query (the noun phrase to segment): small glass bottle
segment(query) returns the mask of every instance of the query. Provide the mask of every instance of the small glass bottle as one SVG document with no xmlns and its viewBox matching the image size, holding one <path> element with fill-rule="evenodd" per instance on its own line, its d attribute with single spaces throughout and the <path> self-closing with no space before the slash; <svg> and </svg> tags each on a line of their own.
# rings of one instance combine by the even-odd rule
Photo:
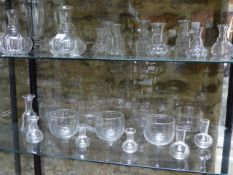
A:
<svg viewBox="0 0 233 175">
<path fill-rule="evenodd" d="M 208 54 L 208 50 L 204 47 L 203 43 L 202 36 L 203 27 L 196 27 L 198 28 L 193 27 L 192 32 L 193 30 L 192 40 L 190 48 L 185 52 L 186 56 L 187 57 L 193 59 L 197 59 L 197 60 L 206 58 Z"/>
<path fill-rule="evenodd" d="M 176 143 L 175 141 L 172 145 L 171 143 L 170 149 L 170 153 L 172 156 L 174 158 L 178 160 L 182 160 L 188 158 L 190 154 L 190 150 L 189 146 L 185 143 L 186 130 L 185 127 L 181 126 L 177 126 L 176 129 Z"/>
<path fill-rule="evenodd" d="M 200 133 L 196 134 L 194 137 L 194 143 L 195 143 L 197 147 L 201 148 L 206 149 L 211 147 L 213 143 L 213 138 L 208 134 L 208 130 L 210 122 L 208 119 L 200 119 Z"/>
<path fill-rule="evenodd" d="M 82 55 L 85 51 L 86 50 L 86 46 L 85 42 L 78 37 L 75 33 L 74 27 L 71 21 L 71 12 L 73 8 L 72 6 L 61 6 L 59 10 L 60 14 L 59 15 L 59 20 L 60 24 L 59 25 L 59 29 L 57 35 L 50 41 L 49 46 L 51 53 L 56 56 L 78 56 Z"/>
<path fill-rule="evenodd" d="M 86 134 L 86 124 L 81 124 L 79 127 L 79 136 L 75 139 L 75 143 L 76 147 L 82 150 L 86 150 L 86 148 L 90 146 L 90 140 L 88 136 Z"/>
<path fill-rule="evenodd" d="M 32 106 L 33 100 L 35 97 L 35 95 L 33 94 L 25 94 L 27 95 L 23 95 L 22 98 L 24 99 L 25 105 L 25 110 L 23 114 L 22 115 L 22 122 L 20 130 L 21 132 L 26 134 L 26 133 L 28 130 L 29 123 L 28 119 L 32 116 L 35 116 L 36 114 L 33 109 Z"/>
<path fill-rule="evenodd" d="M 138 149 L 138 145 L 135 141 L 134 138 L 135 132 L 136 134 L 136 129 L 134 128 L 127 128 L 126 127 L 125 132 L 127 136 L 127 140 L 123 143 L 122 147 L 123 151 L 129 154 L 136 152 Z"/>
<path fill-rule="evenodd" d="M 32 115 L 32 117 L 31 115 L 29 119 L 28 117 L 28 129 L 26 135 L 26 140 L 27 142 L 32 144 L 36 144 L 42 141 L 43 139 L 43 134 L 41 130 L 39 128 L 37 123 L 39 119 L 39 117 L 35 115 Z"/>
<path fill-rule="evenodd" d="M 125 55 L 125 43 L 123 37 L 121 33 L 121 24 L 113 24 L 111 30 L 112 28 L 112 42 L 111 55 L 114 55 L 121 56 Z"/>
<path fill-rule="evenodd" d="M 19 30 L 18 19 L 18 18 L 17 14 L 15 10 L 9 10 L 6 12 L 8 21 L 7 29 L 6 33 L 1 36 L 0 39 L 0 52 L 1 52 L 5 55 L 23 55 L 27 54 L 31 51 L 32 47 L 33 44 L 31 39 L 22 35 Z"/>
<path fill-rule="evenodd" d="M 149 56 L 155 56 L 160 57 L 165 56 L 167 55 L 169 50 L 168 47 L 167 43 L 167 39 L 164 33 L 164 28 L 166 24 L 167 23 L 162 23 L 156 22 L 151 24 L 153 33 L 152 35 L 151 42 L 148 47 L 147 50 L 148 57 Z"/>
<path fill-rule="evenodd" d="M 179 26 L 178 35 L 176 41 L 176 57 L 185 57 L 185 51 L 189 49 L 190 47 L 190 42 L 189 27 L 190 21 L 188 20 L 179 20 L 178 23 L 179 21 Z"/>
<path fill-rule="evenodd" d="M 231 43 L 228 39 L 227 34 L 229 27 L 229 25 L 225 24 L 220 24 L 219 26 L 218 24 L 219 35 L 216 41 L 212 47 L 211 49 L 211 53 L 213 57 L 213 59 L 222 59 L 220 58 L 228 59 L 232 56 L 233 48 Z"/>
<path fill-rule="evenodd" d="M 96 55 L 106 55 L 107 53 L 107 47 L 104 41 L 105 39 L 105 28 L 103 27 L 98 27 L 100 28 L 96 28 L 96 32 L 97 36 L 96 41 L 92 48 L 92 50 L 95 56 Z"/>
</svg>

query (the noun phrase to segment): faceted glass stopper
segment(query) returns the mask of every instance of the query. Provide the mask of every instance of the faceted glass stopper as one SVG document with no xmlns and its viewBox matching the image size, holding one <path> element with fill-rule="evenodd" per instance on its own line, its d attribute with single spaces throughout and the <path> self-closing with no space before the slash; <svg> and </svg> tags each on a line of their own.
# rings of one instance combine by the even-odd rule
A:
<svg viewBox="0 0 233 175">
<path fill-rule="evenodd" d="M 32 144 L 36 144 L 42 141 L 43 139 L 43 134 L 41 130 L 39 130 L 39 128 L 37 124 L 37 123 L 39 119 L 39 117 L 34 115 L 35 116 L 31 116 L 28 120 L 29 124 L 29 130 L 27 132 L 26 136 L 26 140 L 27 142 Z"/>
<path fill-rule="evenodd" d="M 138 145 L 135 141 L 134 138 L 135 132 L 136 134 L 136 129 L 132 128 L 127 128 L 126 127 L 125 132 L 127 136 L 127 140 L 123 143 L 122 147 L 123 151 L 129 154 L 136 152 L 138 149 Z"/>
<path fill-rule="evenodd" d="M 79 136 L 75 139 L 75 143 L 76 147 L 82 150 L 86 150 L 86 148 L 90 146 L 90 140 L 88 136 L 87 138 L 86 131 L 86 126 L 85 124 L 81 124 L 79 127 Z"/>
</svg>

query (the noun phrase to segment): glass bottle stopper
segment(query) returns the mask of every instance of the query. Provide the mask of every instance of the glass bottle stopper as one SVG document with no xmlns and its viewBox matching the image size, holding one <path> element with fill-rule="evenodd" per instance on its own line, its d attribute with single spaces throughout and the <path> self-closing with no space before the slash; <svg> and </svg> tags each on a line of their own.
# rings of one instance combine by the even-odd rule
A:
<svg viewBox="0 0 233 175">
<path fill-rule="evenodd" d="M 90 140 L 88 136 L 86 134 L 86 124 L 81 124 L 79 127 L 79 136 L 75 139 L 75 143 L 76 147 L 82 150 L 86 150 L 86 148 L 90 146 Z"/>
<path fill-rule="evenodd" d="M 136 129 L 134 128 L 126 128 L 125 131 L 127 138 L 127 140 L 123 143 L 122 147 L 123 151 L 129 154 L 136 152 L 138 149 L 138 145 L 135 141 L 134 138 L 135 132 L 136 134 Z"/>
</svg>

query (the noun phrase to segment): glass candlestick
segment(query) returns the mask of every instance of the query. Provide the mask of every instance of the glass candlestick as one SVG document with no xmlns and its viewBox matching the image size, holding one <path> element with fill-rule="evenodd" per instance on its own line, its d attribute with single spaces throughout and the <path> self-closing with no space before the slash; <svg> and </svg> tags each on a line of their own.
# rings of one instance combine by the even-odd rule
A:
<svg viewBox="0 0 233 175">
<path fill-rule="evenodd" d="M 122 147 L 123 151 L 129 154 L 136 152 L 138 149 L 138 145 L 135 141 L 134 138 L 135 132 L 136 134 L 136 129 L 134 128 L 127 128 L 126 127 L 125 132 L 127 136 L 127 140 L 123 143 Z"/>
<path fill-rule="evenodd" d="M 31 115 L 29 119 L 28 117 L 28 130 L 26 134 L 26 141 L 29 143 L 36 144 L 42 141 L 43 139 L 43 134 L 41 130 L 39 128 L 37 123 L 39 119 L 39 117 L 35 115 L 32 116 Z"/>
<path fill-rule="evenodd" d="M 206 149 L 211 147 L 213 143 L 213 138 L 208 134 L 208 130 L 210 122 L 208 119 L 201 119 L 200 122 L 200 133 L 195 135 L 194 138 L 194 143 L 195 143 L 197 147 L 201 148 Z"/>
<path fill-rule="evenodd" d="M 173 143 L 170 147 L 170 154 L 171 154 L 173 158 L 180 160 L 182 160 L 188 158 L 190 154 L 190 150 L 189 146 L 185 143 L 185 139 L 186 131 L 185 127 L 179 126 L 177 126 L 176 129 L 176 142 Z"/>
<path fill-rule="evenodd" d="M 86 126 L 85 124 L 81 124 L 79 127 L 79 135 L 75 140 L 75 144 L 77 147 L 78 148 L 82 150 L 86 150 L 86 148 L 90 146 L 90 140 L 88 136 L 87 138 L 86 131 Z"/>
</svg>

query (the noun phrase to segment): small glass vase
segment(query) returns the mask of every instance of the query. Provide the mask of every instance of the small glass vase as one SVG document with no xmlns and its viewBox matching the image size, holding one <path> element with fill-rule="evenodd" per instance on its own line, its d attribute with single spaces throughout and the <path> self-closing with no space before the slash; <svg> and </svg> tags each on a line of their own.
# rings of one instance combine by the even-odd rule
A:
<svg viewBox="0 0 233 175">
<path fill-rule="evenodd" d="M 51 53 L 56 56 L 78 56 L 82 55 L 85 51 L 86 49 L 86 45 L 84 41 L 77 36 L 76 36 L 74 27 L 71 21 L 71 12 L 73 8 L 72 6 L 61 6 L 59 10 L 60 14 L 59 15 L 60 20 L 59 18 L 60 25 L 59 23 L 59 28 L 58 32 L 54 38 L 50 41 L 49 46 Z"/>
<path fill-rule="evenodd" d="M 123 143 L 122 147 L 123 151 L 129 154 L 136 152 L 138 149 L 138 145 L 135 141 L 134 138 L 135 132 L 136 134 L 136 129 L 134 128 L 127 128 L 126 127 L 125 132 L 127 136 L 127 140 Z"/>
<path fill-rule="evenodd" d="M 194 142 L 197 147 L 201 148 L 206 149 L 211 147 L 213 143 L 213 139 L 208 133 L 209 126 L 210 122 L 208 119 L 201 119 L 200 122 L 200 133 L 196 134 L 194 137 Z"/>
<path fill-rule="evenodd" d="M 179 20 L 178 23 L 179 21 L 179 26 L 178 35 L 176 41 L 176 47 L 175 49 L 176 57 L 185 57 L 186 55 L 185 56 L 185 51 L 189 49 L 190 47 L 190 42 L 189 27 L 190 21 L 188 20 Z"/>
<path fill-rule="evenodd" d="M 185 143 L 186 130 L 185 127 L 179 126 L 177 126 L 176 129 L 176 143 L 175 141 L 172 145 L 171 143 L 170 149 L 170 153 L 172 156 L 174 158 L 178 160 L 183 160 L 188 158 L 190 154 L 190 150 L 189 146 Z"/>
<path fill-rule="evenodd" d="M 36 144 L 42 141 L 43 139 L 43 134 L 41 130 L 39 128 L 37 123 L 39 119 L 39 117 L 35 115 L 32 115 L 32 117 L 31 115 L 29 119 L 28 117 L 28 130 L 26 134 L 26 140 L 27 142 L 32 144 Z"/>
<path fill-rule="evenodd" d="M 6 33 L 1 36 L 0 39 L 0 52 L 1 52 L 5 55 L 23 55 L 27 54 L 31 51 L 33 43 L 32 44 L 32 40 L 28 37 L 22 35 L 19 30 L 18 18 L 17 14 L 15 10 L 9 10 L 5 13 L 7 14 L 8 23 Z"/>
<path fill-rule="evenodd" d="M 92 48 L 92 50 L 95 56 L 96 55 L 106 55 L 107 53 L 107 45 L 105 43 L 105 28 L 103 27 L 98 27 L 100 28 L 96 28 L 96 32 L 97 36 L 96 41 Z"/>
<path fill-rule="evenodd" d="M 160 57 L 165 56 L 167 55 L 169 50 L 168 47 L 167 43 L 167 39 L 164 33 L 164 28 L 166 24 L 167 23 L 158 23 L 156 22 L 151 24 L 153 33 L 152 35 L 151 42 L 148 46 L 147 51 L 148 56 L 153 56 Z"/>
<path fill-rule="evenodd" d="M 25 94 L 27 95 L 23 95 L 22 98 L 24 99 L 25 105 L 25 110 L 23 114 L 22 115 L 22 122 L 20 130 L 21 132 L 26 134 L 29 129 L 29 120 L 31 116 L 36 116 L 36 114 L 33 109 L 32 106 L 33 100 L 35 97 L 35 95 L 33 94 Z"/>
<path fill-rule="evenodd" d="M 75 140 L 75 144 L 77 148 L 83 151 L 85 151 L 87 148 L 88 147 L 90 146 L 90 140 L 88 136 L 86 134 L 86 128 L 87 130 L 86 124 L 81 124 L 79 127 L 79 135 Z"/>
<path fill-rule="evenodd" d="M 125 43 L 123 37 L 121 33 L 121 24 L 113 24 L 111 30 L 112 28 L 112 42 L 111 55 L 121 56 L 125 55 Z"/>
<path fill-rule="evenodd" d="M 232 55 L 233 49 L 233 47 L 231 43 L 228 39 L 227 34 L 229 27 L 229 25 L 225 24 L 220 24 L 219 26 L 218 24 L 219 35 L 216 41 L 212 47 L 211 49 L 211 53 L 213 57 L 213 59 L 222 59 L 222 58 L 226 59 L 230 59 Z"/>
<path fill-rule="evenodd" d="M 192 35 L 193 37 L 190 48 L 185 52 L 187 58 L 193 59 L 197 60 L 204 59 L 206 58 L 208 54 L 208 50 L 204 47 L 203 43 L 202 36 L 203 27 L 199 27 L 197 28 L 193 27 L 192 32 L 193 30 L 193 35 Z"/>
</svg>

